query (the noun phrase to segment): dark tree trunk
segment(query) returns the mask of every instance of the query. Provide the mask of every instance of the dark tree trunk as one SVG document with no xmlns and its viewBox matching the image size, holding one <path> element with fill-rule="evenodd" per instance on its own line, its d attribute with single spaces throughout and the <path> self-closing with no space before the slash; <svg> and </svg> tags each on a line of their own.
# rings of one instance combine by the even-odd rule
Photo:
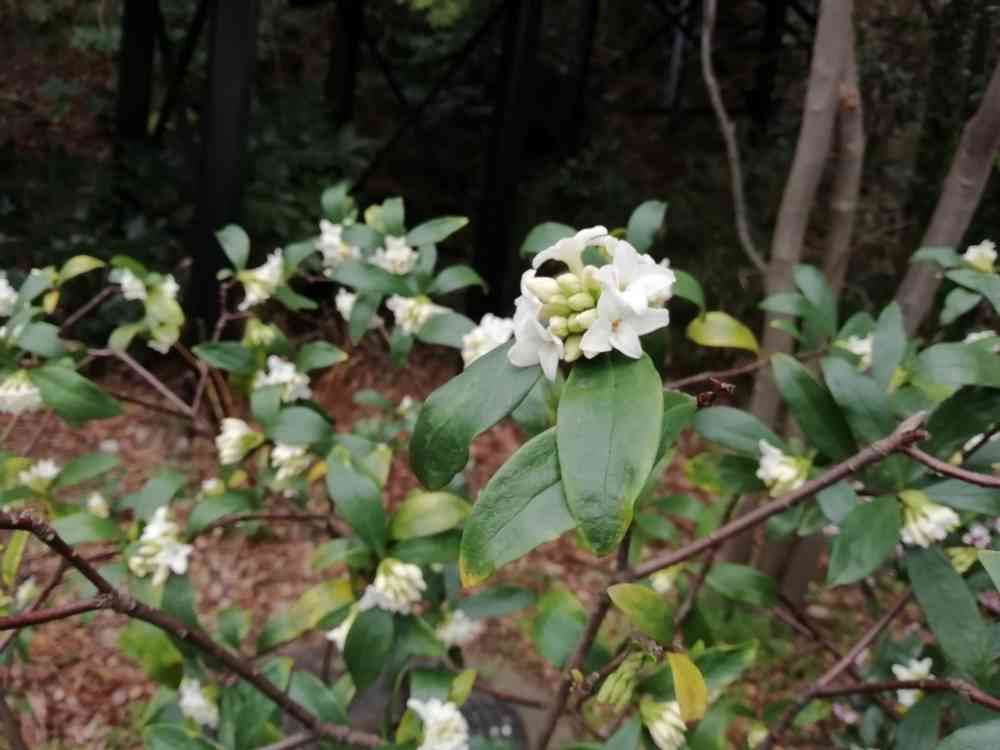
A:
<svg viewBox="0 0 1000 750">
<path fill-rule="evenodd" d="M 140 140 L 147 136 L 148 132 L 157 31 L 158 0 L 125 0 L 122 19 L 117 111 L 117 125 L 119 134 L 126 138 Z"/>
</svg>

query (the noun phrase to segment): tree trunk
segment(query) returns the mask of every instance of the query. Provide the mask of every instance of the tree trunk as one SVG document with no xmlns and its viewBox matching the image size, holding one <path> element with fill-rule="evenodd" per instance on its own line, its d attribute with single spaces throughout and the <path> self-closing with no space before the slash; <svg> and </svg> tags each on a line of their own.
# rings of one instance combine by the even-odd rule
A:
<svg viewBox="0 0 1000 750">
<path fill-rule="evenodd" d="M 994 166 L 994 158 L 1000 146 L 1000 62 L 998 62 L 977 111 L 964 127 L 959 145 L 944 183 L 932 218 L 921 243 L 921 247 L 946 246 L 957 247 L 961 242 L 980 200 Z M 932 308 L 941 277 L 940 269 L 934 264 L 914 263 L 909 268 L 896 294 L 896 300 L 902 308 L 904 324 L 908 333 L 914 333 Z"/>
</svg>

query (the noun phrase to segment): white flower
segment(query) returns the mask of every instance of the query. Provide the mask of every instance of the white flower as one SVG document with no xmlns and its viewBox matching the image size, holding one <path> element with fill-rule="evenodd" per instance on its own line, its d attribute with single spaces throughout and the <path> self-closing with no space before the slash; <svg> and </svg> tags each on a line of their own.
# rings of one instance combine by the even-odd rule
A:
<svg viewBox="0 0 1000 750">
<path fill-rule="evenodd" d="M 662 308 L 648 308 L 638 312 L 616 288 L 608 287 L 602 292 L 597 305 L 598 317 L 582 337 L 580 348 L 588 359 L 602 353 L 614 349 L 633 359 L 642 357 L 642 349 L 639 337 L 669 324 L 669 312 Z"/>
<path fill-rule="evenodd" d="M 654 742 L 660 750 L 679 750 L 685 746 L 685 736 L 686 726 L 681 717 L 680 708 L 678 701 L 658 702 L 647 696 L 643 696 L 640 703 L 640 715 Z"/>
<path fill-rule="evenodd" d="M 906 681 L 930 679 L 934 677 L 931 671 L 933 663 L 931 657 L 920 660 L 913 658 L 906 665 L 900 664 L 893 665 L 891 669 L 897 680 Z M 908 709 L 919 700 L 923 692 L 919 690 L 908 689 L 897 691 L 897 701 Z"/>
<path fill-rule="evenodd" d="M 17 292 L 11 285 L 8 280 L 5 272 L 0 271 L 0 317 L 5 317 L 10 316 L 17 300 Z"/>
<path fill-rule="evenodd" d="M 28 412 L 36 411 L 44 405 L 40 392 L 31 380 L 26 370 L 19 370 L 5 377 L 0 384 L 0 413 L 7 413 L 16 415 Z"/>
<path fill-rule="evenodd" d="M 39 588 L 36 583 L 34 577 L 28 577 L 17 589 L 15 595 L 15 606 L 20 610 L 31 604 L 39 592 Z"/>
<path fill-rule="evenodd" d="M 61 468 L 57 463 L 50 459 L 44 459 L 34 463 L 31 467 L 20 472 L 18 476 L 18 481 L 36 492 L 41 493 L 45 491 L 60 472 Z"/>
<path fill-rule="evenodd" d="M 120 451 L 120 446 L 117 440 L 113 439 L 104 439 L 99 444 L 99 451 L 110 454 L 116 454 Z"/>
<path fill-rule="evenodd" d="M 980 330 L 982 331 L 971 332 L 964 338 L 962 343 L 974 343 L 995 337 L 997 334 L 990 330 Z"/>
<path fill-rule="evenodd" d="M 243 346 L 249 348 L 254 348 L 258 347 L 265 348 L 271 345 L 280 333 L 274 325 L 264 323 L 256 318 L 250 318 L 247 322 L 244 331 L 242 342 Z"/>
<path fill-rule="evenodd" d="M 163 279 L 158 286 L 161 293 L 167 298 L 171 300 L 176 300 L 179 290 L 179 286 L 172 275 L 168 274 Z"/>
<path fill-rule="evenodd" d="M 152 518 L 144 529 L 139 541 L 136 553 L 129 558 L 128 567 L 133 574 L 141 578 L 153 573 L 152 583 L 155 587 L 164 583 L 171 572 L 182 576 L 187 570 L 189 557 L 193 548 L 179 541 L 179 528 L 169 515 L 168 506 L 160 506 L 155 512 Z"/>
<path fill-rule="evenodd" d="M 461 610 L 455 610 L 437 627 L 436 632 L 438 638 L 448 647 L 457 646 L 464 646 L 479 637 L 486 630 L 483 621 L 471 619 Z"/>
<path fill-rule="evenodd" d="M 405 333 L 412 335 L 417 333 L 429 319 L 437 315 L 449 312 L 448 308 L 434 304 L 425 296 L 411 297 L 403 297 L 399 295 L 392 295 L 386 303 L 387 307 L 393 314 L 396 325 L 400 326 Z"/>
<path fill-rule="evenodd" d="M 602 238 L 608 237 L 608 230 L 602 226 L 595 226 L 578 231 L 574 236 L 561 239 L 551 246 L 536 255 L 531 264 L 536 269 L 548 260 L 556 260 L 562 262 L 572 271 L 578 273 L 582 271 L 584 266 L 582 256 L 586 247 L 593 245 L 603 245 Z"/>
<path fill-rule="evenodd" d="M 204 496 L 217 496 L 223 494 L 226 488 L 224 483 L 220 478 L 214 477 L 202 480 L 200 487 L 200 494 Z"/>
<path fill-rule="evenodd" d="M 263 442 L 263 436 L 251 429 L 245 421 L 237 418 L 224 418 L 222 425 L 222 430 L 215 440 L 221 464 L 227 465 L 239 462 L 252 450 Z"/>
<path fill-rule="evenodd" d="M 903 491 L 898 494 L 904 503 L 903 524 L 900 537 L 905 544 L 913 546 L 927 547 L 946 538 L 950 532 L 959 527 L 961 522 L 956 512 L 948 507 L 934 503 L 922 491 Z"/>
<path fill-rule="evenodd" d="M 111 271 L 109 277 L 112 282 L 118 283 L 121 287 L 122 294 L 126 300 L 145 300 L 147 296 L 147 289 L 145 283 L 129 269 L 125 268 L 119 268 Z"/>
<path fill-rule="evenodd" d="M 296 477 L 308 469 L 311 459 L 307 451 L 307 447 L 277 443 L 271 453 L 271 465 L 277 469 L 276 480 L 282 481 Z"/>
<path fill-rule="evenodd" d="M 399 417 L 405 419 L 411 416 L 417 404 L 416 400 L 411 395 L 405 395 L 398 404 L 396 408 L 396 412 Z"/>
<path fill-rule="evenodd" d="M 198 680 L 185 677 L 181 682 L 179 688 L 179 706 L 183 715 L 200 725 L 206 726 L 213 729 L 218 725 L 219 717 L 219 710 L 215 703 L 209 699 Z"/>
<path fill-rule="evenodd" d="M 980 271 L 990 273 L 994 272 L 994 264 L 997 259 L 997 253 L 995 243 L 987 239 L 976 245 L 969 246 L 961 258 Z"/>
<path fill-rule="evenodd" d="M 374 582 L 368 586 L 359 602 L 359 609 L 363 611 L 375 607 L 398 613 L 409 614 L 414 604 L 419 602 L 426 587 L 421 570 L 417 565 L 402 562 L 394 558 L 386 558 L 379 564 Z"/>
<path fill-rule="evenodd" d="M 94 515 L 103 518 L 108 518 L 110 515 L 110 507 L 105 497 L 99 491 L 94 491 L 87 497 L 86 506 L 89 512 Z"/>
<path fill-rule="evenodd" d="M 526 299 L 519 307 L 514 319 L 514 331 L 515 343 L 508 352 L 508 359 L 511 364 L 520 367 L 540 365 L 545 375 L 550 381 L 554 381 L 558 370 L 558 363 L 564 352 L 564 345 L 562 340 L 541 324 L 537 318 L 537 310 L 532 310 L 534 303 Z"/>
<path fill-rule="evenodd" d="M 238 278 L 243 283 L 245 294 L 244 299 L 239 306 L 239 310 L 244 311 L 270 298 L 283 280 L 283 253 L 280 248 L 269 255 L 266 262 L 257 268 L 243 271 L 238 274 Z"/>
<path fill-rule="evenodd" d="M 340 652 L 344 651 L 345 646 L 349 631 L 361 610 L 358 605 L 352 606 L 344 620 L 337 626 L 326 633 L 326 638 L 334 643 Z"/>
<path fill-rule="evenodd" d="M 425 700 L 410 698 L 407 702 L 407 707 L 420 717 L 423 724 L 423 739 L 417 750 L 467 750 L 469 743 L 469 731 L 467 721 L 454 703 L 442 701 L 436 698 Z"/>
<path fill-rule="evenodd" d="M 981 549 L 985 549 L 989 546 L 991 539 L 991 535 L 989 529 L 982 524 L 974 523 L 969 528 L 967 532 L 961 537 L 964 544 Z"/>
<path fill-rule="evenodd" d="M 873 337 L 869 335 L 865 337 L 851 336 L 844 340 L 835 341 L 835 345 L 848 351 L 854 354 L 860 358 L 858 368 L 863 371 L 868 369 L 872 366 L 873 343 Z"/>
<path fill-rule="evenodd" d="M 769 489 L 771 497 L 776 497 L 798 489 L 807 479 L 809 467 L 808 461 L 785 454 L 778 448 L 771 445 L 765 440 L 759 440 L 758 445 L 761 455 L 756 475 Z"/>
<path fill-rule="evenodd" d="M 357 295 L 342 287 L 337 293 L 335 297 L 335 306 L 339 313 L 346 322 L 350 321 Z"/>
<path fill-rule="evenodd" d="M 647 254 L 641 254 L 629 243 L 623 240 L 614 240 L 607 244 L 613 258 L 612 263 L 604 266 L 597 271 L 597 276 L 603 287 L 617 289 L 636 313 L 642 313 L 648 307 L 662 306 L 671 296 L 676 279 L 675 274 L 666 266 L 658 264 Z"/>
<path fill-rule="evenodd" d="M 385 239 L 385 247 L 377 249 L 371 259 L 371 263 L 391 273 L 398 275 L 405 275 L 412 270 L 418 258 L 418 253 L 406 244 L 405 238 L 388 236 Z"/>
<path fill-rule="evenodd" d="M 277 355 L 270 355 L 267 360 L 268 372 L 258 371 L 253 382 L 253 389 L 258 389 L 273 385 L 283 385 L 282 401 L 290 402 L 311 397 L 308 375 L 297 371 L 293 363 Z"/>
<path fill-rule="evenodd" d="M 649 577 L 649 581 L 654 591 L 662 595 L 667 594 L 674 590 L 677 577 L 683 570 L 683 565 L 674 565 L 655 572 Z"/>
<path fill-rule="evenodd" d="M 342 236 L 343 227 L 324 219 L 320 221 L 321 236 L 315 241 L 315 246 L 322 255 L 322 263 L 325 275 L 331 277 L 336 267 L 346 260 L 356 259 L 361 256 L 360 248 L 345 241 Z"/>
<path fill-rule="evenodd" d="M 466 367 L 480 357 L 507 342 L 514 333 L 514 324 L 512 319 L 499 317 L 488 313 L 482 317 L 479 325 L 471 331 L 463 336 L 461 354 Z"/>
</svg>

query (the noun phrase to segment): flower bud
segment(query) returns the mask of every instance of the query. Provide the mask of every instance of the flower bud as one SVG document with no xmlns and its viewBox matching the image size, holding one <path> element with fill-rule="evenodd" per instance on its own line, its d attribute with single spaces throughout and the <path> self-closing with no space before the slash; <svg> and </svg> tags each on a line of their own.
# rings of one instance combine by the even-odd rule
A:
<svg viewBox="0 0 1000 750">
<path fill-rule="evenodd" d="M 595 297 L 598 296 L 602 287 L 597 274 L 598 268 L 591 265 L 587 265 L 583 269 L 579 277 L 585 289 L 593 293 Z"/>
<path fill-rule="evenodd" d="M 570 331 L 574 333 L 582 333 L 589 329 L 591 325 L 595 322 L 598 316 L 596 308 L 592 308 L 576 314 L 570 317 L 568 323 Z"/>
<path fill-rule="evenodd" d="M 595 301 L 593 296 L 586 292 L 579 292 L 569 297 L 568 302 L 570 308 L 575 311 L 581 311 L 593 308 L 595 305 Z"/>
<path fill-rule="evenodd" d="M 571 312 L 570 308 L 565 304 L 550 302 L 542 306 L 539 312 L 539 317 L 543 322 L 547 321 L 553 317 L 567 317 Z"/>
<path fill-rule="evenodd" d="M 537 296 L 542 302 L 548 302 L 552 297 L 560 294 L 560 287 L 554 279 L 546 277 L 533 277 L 524 282 L 529 291 Z"/>
<path fill-rule="evenodd" d="M 565 295 L 570 296 L 584 290 L 583 285 L 579 277 L 573 273 L 564 273 L 555 278 L 560 289 Z"/>
<path fill-rule="evenodd" d="M 552 334 L 560 338 L 564 338 L 569 334 L 570 328 L 569 329 L 567 318 L 562 316 L 554 316 L 549 319 L 549 329 Z"/>
<path fill-rule="evenodd" d="M 567 338 L 564 343 L 564 353 L 563 357 L 566 362 L 571 363 L 579 359 L 582 353 L 580 348 L 582 336 L 578 335 L 574 335 Z"/>
</svg>

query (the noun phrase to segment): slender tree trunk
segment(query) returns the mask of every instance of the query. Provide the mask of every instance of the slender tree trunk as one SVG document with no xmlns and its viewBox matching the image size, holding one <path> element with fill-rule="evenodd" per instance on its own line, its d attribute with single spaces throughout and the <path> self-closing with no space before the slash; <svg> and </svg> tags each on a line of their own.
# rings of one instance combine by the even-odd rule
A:
<svg viewBox="0 0 1000 750">
<path fill-rule="evenodd" d="M 1000 62 L 998 62 L 977 111 L 964 127 L 959 145 L 944 183 L 932 218 L 921 243 L 921 247 L 940 246 L 959 247 L 994 168 L 994 159 L 1000 146 Z M 902 307 L 905 329 L 912 334 L 918 328 L 933 306 L 935 294 L 941 282 L 941 271 L 935 264 L 913 263 L 909 268 L 896 294 L 896 300 Z"/>
</svg>

